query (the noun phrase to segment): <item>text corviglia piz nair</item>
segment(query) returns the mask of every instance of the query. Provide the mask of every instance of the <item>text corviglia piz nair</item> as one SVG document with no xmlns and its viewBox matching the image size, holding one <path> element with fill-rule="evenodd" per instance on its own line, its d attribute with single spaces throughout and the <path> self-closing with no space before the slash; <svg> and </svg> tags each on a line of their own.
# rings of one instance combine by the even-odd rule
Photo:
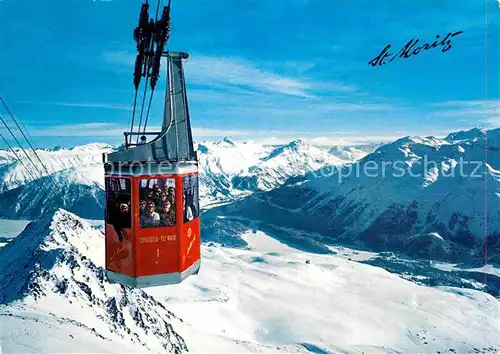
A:
<svg viewBox="0 0 500 354">
<path fill-rule="evenodd" d="M 458 35 L 463 33 L 463 31 L 453 32 L 455 33 L 450 32 L 442 39 L 440 39 L 440 35 L 436 35 L 436 40 L 432 44 L 426 43 L 422 45 L 418 45 L 420 40 L 412 38 L 409 42 L 396 53 L 389 52 L 391 44 L 388 45 L 374 58 L 367 63 L 373 67 L 377 66 L 381 66 L 391 62 L 395 59 L 399 57 L 405 59 L 418 54 L 423 50 L 429 50 L 438 47 L 442 47 L 441 51 L 445 52 L 452 48 L 452 38 Z"/>
</svg>

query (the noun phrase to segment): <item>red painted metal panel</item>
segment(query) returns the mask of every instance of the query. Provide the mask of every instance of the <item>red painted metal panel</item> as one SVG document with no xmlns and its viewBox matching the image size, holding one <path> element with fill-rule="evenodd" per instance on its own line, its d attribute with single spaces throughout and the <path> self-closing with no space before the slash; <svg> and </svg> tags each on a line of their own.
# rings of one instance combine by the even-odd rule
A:
<svg viewBox="0 0 500 354">
<path fill-rule="evenodd" d="M 124 229 L 124 239 L 120 242 L 112 225 L 106 224 L 105 230 L 106 234 L 106 269 L 121 274 L 135 278 L 143 276 L 157 275 L 183 272 L 200 259 L 200 219 L 199 215 L 193 220 L 184 223 L 183 198 L 183 190 L 182 185 L 183 177 L 189 175 L 197 175 L 197 172 L 187 174 L 159 175 L 153 176 L 131 177 L 131 199 L 132 229 Z M 159 179 L 173 178 L 175 182 L 175 196 L 176 222 L 175 226 L 141 228 L 140 224 L 139 201 L 139 184 L 141 179 Z"/>
</svg>

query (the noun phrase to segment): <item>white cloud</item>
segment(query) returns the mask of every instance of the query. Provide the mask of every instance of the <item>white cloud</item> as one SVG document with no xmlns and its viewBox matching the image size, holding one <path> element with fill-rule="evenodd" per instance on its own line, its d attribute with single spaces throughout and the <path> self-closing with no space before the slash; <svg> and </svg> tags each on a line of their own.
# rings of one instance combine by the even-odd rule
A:
<svg viewBox="0 0 500 354">
<path fill-rule="evenodd" d="M 318 82 L 308 79 L 291 77 L 279 74 L 275 72 L 261 68 L 255 63 L 240 58 L 226 57 L 217 57 L 201 55 L 192 55 L 185 63 L 185 70 L 190 84 L 197 84 L 207 86 L 230 89 L 246 89 L 260 92 L 277 93 L 285 95 L 307 98 L 312 98 L 316 97 L 315 92 L 322 90 L 340 92 L 351 92 L 355 90 L 354 86 L 335 82 Z M 135 56 L 127 52 L 121 51 L 116 52 L 107 52 L 103 54 L 103 59 L 109 63 L 133 67 Z"/>
<path fill-rule="evenodd" d="M 17 103 L 27 104 L 48 105 L 62 106 L 71 107 L 94 108 L 102 108 L 116 110 L 132 111 L 133 106 L 129 105 L 124 105 L 108 103 L 84 102 L 53 102 L 47 101 L 49 102 L 37 101 L 18 101 Z"/>
<path fill-rule="evenodd" d="M 33 136 L 59 136 L 92 137 L 123 137 L 123 132 L 129 131 L 131 127 L 122 124 L 103 122 L 92 122 L 69 125 L 58 125 L 43 129 L 30 129 L 30 134 Z M 235 130 L 229 130 L 210 128 L 200 128 L 194 127 L 192 130 L 194 136 L 214 137 L 252 135 L 253 131 Z M 147 131 L 160 131 L 162 127 L 156 126 L 150 126 Z"/>
<path fill-rule="evenodd" d="M 297 78 L 281 75 L 271 71 L 260 68 L 254 63 L 249 61 L 238 58 L 229 58 L 198 55 L 188 59 L 185 66 L 186 74 L 192 82 L 205 85 L 244 87 L 252 89 L 261 92 L 270 92 L 306 98 L 315 98 L 317 91 L 328 90 L 340 92 L 349 92 L 354 90 L 354 86 L 333 82 L 317 82 L 313 80 L 301 78 Z"/>
<path fill-rule="evenodd" d="M 298 138 L 302 139 L 307 142 L 320 145 L 330 145 L 339 144 L 343 145 L 356 142 L 377 141 L 385 141 L 394 140 L 401 135 L 373 135 L 356 132 L 345 132 L 319 136 L 309 132 L 284 132 L 273 130 L 252 130 L 222 129 L 198 127 L 193 127 L 193 135 L 195 140 L 216 140 L 226 137 L 236 138 L 234 140 L 252 140 L 257 142 L 273 144 L 286 143 Z M 30 129 L 30 134 L 35 137 L 110 137 L 119 138 L 123 136 L 123 132 L 129 130 L 128 127 L 120 124 L 104 122 L 91 122 L 69 125 L 59 125 L 44 129 Z M 161 127 L 151 127 L 148 131 L 159 131 Z"/>
<path fill-rule="evenodd" d="M 485 106 L 494 106 L 498 108 L 500 105 L 500 100 L 451 100 L 453 101 L 438 102 L 430 104 L 431 106 L 444 107 L 464 107 Z"/>
<path fill-rule="evenodd" d="M 211 137 L 232 136 L 248 136 L 253 134 L 253 132 L 244 130 L 229 130 L 205 128 L 197 128 L 195 127 L 191 129 L 194 137 L 200 136 L 205 137 Z"/>
<path fill-rule="evenodd" d="M 455 117 L 461 121 L 469 121 L 477 125 L 483 125 L 487 127 L 496 127 L 500 126 L 500 100 L 471 100 L 467 101 L 449 101 L 430 104 L 430 106 L 439 108 L 432 114 L 436 116 Z"/>
<path fill-rule="evenodd" d="M 113 123 L 101 122 L 96 122 L 92 123 L 84 123 L 68 125 L 58 125 L 52 126 L 46 129 L 30 129 L 30 134 L 33 136 L 55 136 L 53 137 L 62 136 L 67 137 L 71 136 L 78 137 L 118 137 L 123 136 L 123 132 L 127 130 L 123 125 Z"/>
<path fill-rule="evenodd" d="M 219 140 L 226 137 L 241 141 L 250 140 L 258 143 L 269 144 L 285 144 L 296 139 L 301 139 L 306 142 L 317 146 L 351 145 L 375 142 L 390 142 L 407 135 L 416 136 L 431 136 L 443 137 L 454 131 L 471 129 L 470 127 L 452 130 L 438 130 L 426 129 L 412 132 L 397 130 L 391 133 L 363 131 L 321 132 L 264 130 L 226 129 L 199 127 L 193 127 L 193 136 L 196 141 L 210 141 Z M 55 126 L 45 129 L 30 129 L 30 135 L 34 137 L 81 137 L 85 137 L 98 140 L 103 139 L 115 142 L 123 140 L 123 132 L 130 130 L 127 126 L 115 123 L 101 122 L 90 122 L 80 124 Z M 150 131 L 159 131 L 160 127 L 152 126 Z"/>
</svg>

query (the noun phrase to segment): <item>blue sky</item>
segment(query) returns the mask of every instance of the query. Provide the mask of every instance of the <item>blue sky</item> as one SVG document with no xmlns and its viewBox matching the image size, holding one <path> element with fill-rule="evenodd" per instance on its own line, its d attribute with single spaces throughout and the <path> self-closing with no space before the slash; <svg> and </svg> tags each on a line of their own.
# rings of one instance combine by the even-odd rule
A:
<svg viewBox="0 0 500 354">
<path fill-rule="evenodd" d="M 172 0 L 172 29 L 169 49 L 187 51 L 191 56 L 185 65 L 189 101 L 195 138 L 212 140 L 224 137 L 279 142 L 300 138 L 319 144 L 352 143 L 374 140 L 387 140 L 406 135 L 445 135 L 449 132 L 474 127 L 499 127 L 499 82 L 500 9 L 498 0 L 414 1 L 392 0 L 369 1 L 293 0 Z M 141 5 L 140 0 L 64 0 L 36 1 L 0 0 L 0 92 L 40 146 L 75 145 L 91 142 L 122 143 L 122 132 L 129 125 L 134 92 L 132 75 L 135 46 L 132 35 Z M 452 38 L 452 48 L 443 54 L 439 46 L 406 59 L 399 59 L 380 67 L 371 67 L 368 63 L 389 43 L 395 53 L 412 38 L 431 43 L 436 37 L 463 30 L 463 34 Z M 160 85 L 152 109 L 152 126 L 160 124 L 163 96 Z"/>
</svg>

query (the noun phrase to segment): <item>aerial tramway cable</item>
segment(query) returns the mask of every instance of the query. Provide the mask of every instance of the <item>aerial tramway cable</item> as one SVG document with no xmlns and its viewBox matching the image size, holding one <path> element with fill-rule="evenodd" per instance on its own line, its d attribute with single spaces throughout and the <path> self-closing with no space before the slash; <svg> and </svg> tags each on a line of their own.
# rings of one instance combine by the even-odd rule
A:
<svg viewBox="0 0 500 354">
<path fill-rule="evenodd" d="M 141 11 L 139 17 L 138 25 L 135 29 L 133 34 L 134 38 L 137 43 L 137 49 L 138 53 L 135 60 L 134 77 L 135 94 L 134 101 L 132 116 L 131 121 L 131 125 L 130 134 L 134 133 L 133 132 L 135 116 L 137 104 L 138 91 L 139 89 L 141 78 L 143 75 L 144 68 L 143 70 L 145 56 L 147 33 L 150 29 L 149 24 L 149 4 L 147 0 L 141 7 Z M 128 146 L 132 141 L 132 135 L 129 140 L 125 141 Z"/>
<path fill-rule="evenodd" d="M 131 120 L 131 125 L 130 130 L 131 134 L 133 132 L 134 120 L 135 113 L 136 109 L 136 105 L 137 99 L 138 91 L 136 88 L 135 93 L 133 108 Z M 127 145 L 131 143 L 132 141 L 132 137 L 129 138 L 131 139 L 127 139 L 126 142 Z"/>
<path fill-rule="evenodd" d="M 134 37 L 137 42 L 137 47 L 138 53 L 136 57 L 134 76 L 135 95 L 130 130 L 130 134 L 134 135 L 134 123 L 137 110 L 137 104 L 138 90 L 140 86 L 141 76 L 146 78 L 142 99 L 141 111 L 138 125 L 136 143 L 138 143 L 142 128 L 143 135 L 146 130 L 155 88 L 159 77 L 159 72 L 161 64 L 161 59 L 166 42 L 168 41 L 170 29 L 170 10 L 171 0 L 168 1 L 168 6 L 163 7 L 163 11 L 160 21 L 158 18 L 161 0 L 158 0 L 157 4 L 155 20 L 149 19 L 149 3 L 142 4 L 138 27 L 134 31 Z M 146 101 L 148 86 L 149 82 L 151 90 L 144 121 L 144 126 L 142 126 Z M 132 141 L 132 136 L 127 144 Z"/>
<path fill-rule="evenodd" d="M 0 136 L 6 145 L 12 152 L 14 155 L 16 159 L 26 171 L 31 178 L 32 180 L 36 180 L 36 179 L 31 172 L 22 161 L 20 157 L 19 157 L 17 153 L 12 147 L 3 135 L 0 132 Z M 1 115 L 0 118 L 2 118 Z"/>
<path fill-rule="evenodd" d="M 0 120 L 18 145 L 19 145 L 19 149 L 20 148 L 31 163 L 39 176 L 39 178 L 43 176 L 43 175 L 38 169 L 36 165 L 23 147 L 8 125 L 2 116 L 0 116 Z"/>
<path fill-rule="evenodd" d="M 154 90 L 151 91 L 151 92 L 149 101 L 147 111 L 144 125 L 143 130 L 143 134 L 145 133 L 149 116 L 149 114 L 153 97 Z"/>
<path fill-rule="evenodd" d="M 147 55 L 144 72 L 146 79 L 144 90 L 139 123 L 137 133 L 136 143 L 140 142 L 139 141 L 139 137 L 142 123 L 145 101 L 146 101 L 148 82 L 149 79 L 153 74 L 152 70 L 155 63 L 154 62 L 151 54 L 153 53 L 154 49 L 154 45 L 156 41 L 156 29 L 158 25 L 158 16 L 160 4 L 160 0 L 158 0 L 155 19 L 154 23 L 151 19 L 149 30 L 151 31 L 146 34 L 149 36 L 149 45 L 146 41 L 148 51 L 144 54 L 148 54 Z M 154 88 L 153 88 L 151 92 L 147 114 L 149 114 L 149 108 L 151 104 Z M 144 127 L 144 132 L 146 127 L 147 122 Z M 146 117 L 146 123 L 147 121 L 147 115 Z"/>
<path fill-rule="evenodd" d="M 140 131 L 142 123 L 143 111 L 146 98 L 147 89 L 148 79 L 149 81 L 149 76 L 146 76 L 146 80 L 144 88 L 143 98 L 141 107 L 141 111 L 140 118 L 138 126 L 138 134 Z M 138 143 L 139 139 L 139 134 L 137 136 L 136 143 Z M 149 65 L 147 70 L 149 71 Z"/>
<path fill-rule="evenodd" d="M 169 0 L 168 4 L 163 10 L 162 16 L 159 22 L 158 21 L 159 0 L 158 3 L 156 18 L 156 21 L 158 29 L 155 33 L 156 37 L 155 39 L 157 46 L 154 58 L 152 65 L 151 82 L 151 93 L 147 110 L 146 117 L 143 130 L 143 134 L 145 133 L 146 129 L 153 97 L 154 92 L 159 76 L 161 61 L 162 54 L 164 50 L 165 45 L 169 38 L 170 28 L 170 10 L 171 0 Z"/>
<path fill-rule="evenodd" d="M 54 178 L 45 165 L 39 156 L 31 143 L 24 132 L 21 128 L 16 118 L 10 109 L 1 95 L 0 96 L 0 100 L 19 130 L 31 149 L 33 153 L 38 160 L 40 164 L 47 174 L 48 178 L 57 190 L 58 186 L 54 179 Z M 2 117 L 0 117 L 4 125 L 10 133 L 16 142 L 22 150 L 36 170 L 40 176 L 40 178 L 43 178 L 43 170 L 41 173 L 37 166 L 33 161 L 17 138 L 15 136 Z M 29 133 L 26 128 L 26 130 L 29 136 Z"/>
</svg>

